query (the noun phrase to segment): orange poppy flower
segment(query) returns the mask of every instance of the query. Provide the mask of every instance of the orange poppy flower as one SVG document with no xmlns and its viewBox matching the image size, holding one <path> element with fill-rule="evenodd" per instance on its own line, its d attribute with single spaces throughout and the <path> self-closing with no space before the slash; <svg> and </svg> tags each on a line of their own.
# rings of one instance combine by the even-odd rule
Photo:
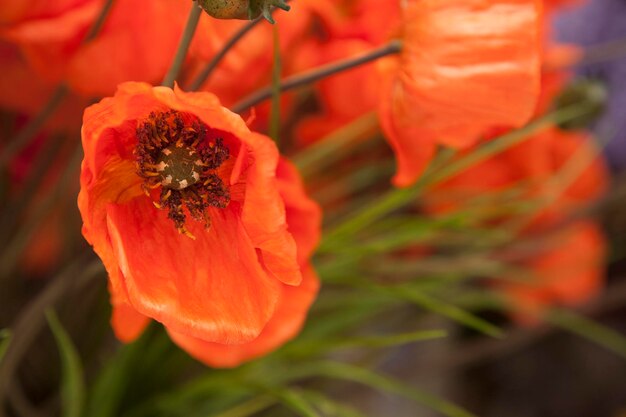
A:
<svg viewBox="0 0 626 417">
<path fill-rule="evenodd" d="M 381 86 L 384 96 L 381 101 L 380 116 L 382 127 L 398 158 L 398 171 L 394 179 L 396 186 L 408 186 L 419 176 L 434 153 L 437 144 L 463 149 L 476 142 L 484 132 L 493 126 L 521 126 L 531 117 L 539 94 L 541 38 L 541 2 L 534 0 L 499 1 L 485 0 L 445 0 L 441 1 L 409 0 L 404 10 L 402 33 L 403 48 L 401 54 L 383 60 L 380 65 L 384 81 Z"/>
<path fill-rule="evenodd" d="M 35 1 L 35 7 L 31 9 L 32 1 L 14 0 L 0 4 L 0 37 L 19 46 L 30 65 L 42 79 L 54 84 L 65 79 L 73 91 L 88 97 L 112 94 L 120 82 L 131 80 L 157 82 L 164 76 L 177 47 L 191 3 L 178 0 L 156 0 L 142 3 L 139 9 L 135 0 L 116 0 L 98 36 L 85 44 L 83 39 L 104 4 L 102 0 Z"/>
<path fill-rule="evenodd" d="M 606 243 L 598 226 L 591 221 L 582 221 L 570 225 L 552 238 L 548 247 L 530 255 L 521 261 L 530 274 L 527 282 L 509 280 L 500 282 L 499 287 L 512 304 L 515 318 L 523 323 L 534 324 L 546 308 L 552 305 L 578 305 L 590 299 L 598 293 L 604 283 L 604 263 L 607 253 Z"/>
<path fill-rule="evenodd" d="M 114 309 L 112 323 L 119 338 L 127 342 L 137 337 L 150 317 L 160 322 L 173 334 L 226 345 L 250 343 L 258 337 L 270 320 L 292 320 L 278 315 L 284 293 L 301 286 L 303 269 L 319 237 L 320 214 L 316 204 L 306 197 L 295 173 L 281 166 L 278 170 L 279 154 L 270 138 L 249 131 L 242 119 L 221 106 L 216 97 L 208 93 L 190 93 L 139 83 L 120 84 L 115 97 L 105 99 L 85 111 L 82 134 L 85 156 L 82 167 L 78 204 L 84 222 L 83 234 L 103 261 L 109 274 L 111 296 Z"/>
</svg>

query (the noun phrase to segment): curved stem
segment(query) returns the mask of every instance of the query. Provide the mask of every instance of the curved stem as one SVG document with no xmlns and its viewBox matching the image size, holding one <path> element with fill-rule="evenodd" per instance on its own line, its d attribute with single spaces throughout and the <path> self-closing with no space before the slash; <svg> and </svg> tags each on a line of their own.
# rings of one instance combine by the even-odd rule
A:
<svg viewBox="0 0 626 417">
<path fill-rule="evenodd" d="M 212 73 L 229 51 L 250 31 L 265 18 L 261 17 L 257 18 L 257 19 L 250 21 L 245 24 L 226 42 L 222 48 L 206 65 L 189 86 L 188 89 L 192 91 L 198 90 L 208 79 Z"/>
<path fill-rule="evenodd" d="M 165 77 L 162 82 L 162 85 L 168 87 L 172 88 L 178 76 L 183 63 L 187 54 L 188 49 L 196 30 L 200 18 L 202 13 L 202 9 L 195 0 L 194 0 L 192 6 L 192 7 L 177 50 L 172 63 Z"/>
<path fill-rule="evenodd" d="M 281 80 L 280 87 L 281 92 L 288 91 L 313 82 L 376 60 L 385 56 L 400 53 L 402 45 L 399 40 L 395 40 L 383 46 L 361 55 L 343 60 L 334 62 L 311 70 L 303 73 L 294 75 Z M 273 86 L 267 86 L 251 94 L 233 106 L 232 111 L 236 113 L 240 113 L 251 107 L 252 107 L 271 97 L 273 92 Z"/>
<path fill-rule="evenodd" d="M 100 32 L 112 8 L 113 4 L 115 0 L 107 0 L 103 6 L 99 14 L 86 35 L 83 41 L 84 43 L 93 40 Z"/>
</svg>

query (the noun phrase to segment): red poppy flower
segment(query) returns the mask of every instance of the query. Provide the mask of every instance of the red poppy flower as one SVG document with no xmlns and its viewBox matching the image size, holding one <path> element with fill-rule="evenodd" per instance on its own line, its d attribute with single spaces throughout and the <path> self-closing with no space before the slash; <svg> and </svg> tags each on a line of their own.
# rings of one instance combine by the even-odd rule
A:
<svg viewBox="0 0 626 417">
<path fill-rule="evenodd" d="M 532 115 L 539 91 L 541 39 L 541 2 L 534 0 L 496 1 L 488 0 L 445 0 L 441 1 L 409 0 L 404 10 L 402 33 L 403 48 L 401 54 L 384 60 L 381 64 L 384 79 L 380 113 L 381 124 L 398 158 L 398 171 L 393 181 L 400 186 L 409 185 L 419 176 L 432 156 L 438 144 L 460 148 L 468 147 L 477 141 L 483 133 L 494 125 L 516 127 L 524 124 Z"/>
<path fill-rule="evenodd" d="M 83 233 L 103 261 L 109 273 L 111 294 L 114 307 L 113 324 L 119 338 L 128 341 L 137 336 L 149 318 L 159 321 L 179 339 L 194 338 L 202 341 L 229 345 L 252 343 L 271 320 L 290 322 L 291 318 L 279 316 L 284 295 L 301 285 L 303 268 L 319 236 L 319 209 L 305 195 L 295 173 L 283 168 L 277 170 L 278 152 L 270 138 L 249 131 L 242 119 L 221 106 L 216 97 L 208 93 L 190 93 L 139 83 L 121 84 L 114 97 L 105 99 L 85 111 L 82 135 L 85 157 L 82 167 L 79 206 L 84 223 Z M 301 303 L 303 313 L 309 307 Z"/>
</svg>

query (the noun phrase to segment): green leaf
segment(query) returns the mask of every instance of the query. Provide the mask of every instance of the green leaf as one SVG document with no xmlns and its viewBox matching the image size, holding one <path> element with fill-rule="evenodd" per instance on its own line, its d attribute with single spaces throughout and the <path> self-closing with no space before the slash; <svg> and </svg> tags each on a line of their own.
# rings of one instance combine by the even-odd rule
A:
<svg viewBox="0 0 626 417">
<path fill-rule="evenodd" d="M 300 391 L 284 387 L 279 388 L 267 388 L 268 392 L 273 395 L 284 405 L 303 417 L 322 417 L 315 409 L 305 398 Z"/>
<path fill-rule="evenodd" d="M 48 310 L 46 314 L 47 321 L 54 336 L 60 353 L 62 369 L 61 394 L 62 398 L 62 415 L 65 417 L 79 417 L 83 410 L 85 395 L 85 388 L 83 372 L 81 361 L 76 349 L 67 333 L 63 327 L 54 311 Z"/>
<path fill-rule="evenodd" d="M 121 415 L 127 401 L 136 403 L 158 391 L 163 378 L 170 368 L 175 365 L 178 355 L 172 353 L 173 346 L 167 335 L 156 324 L 151 324 L 135 342 L 120 347 L 118 351 L 106 362 L 90 389 L 88 402 L 85 414 L 91 417 L 117 417 Z"/>
<path fill-rule="evenodd" d="M 264 410 L 275 404 L 276 400 L 272 397 L 268 396 L 257 396 L 230 409 L 219 413 L 214 415 L 214 417 L 246 417 L 252 415 L 257 412 Z"/>
<path fill-rule="evenodd" d="M 454 305 L 449 304 L 428 295 L 422 291 L 405 287 L 393 288 L 395 287 L 375 286 L 376 290 L 385 291 L 419 306 L 423 308 L 451 319 L 457 322 L 487 335 L 498 338 L 503 337 L 503 333 L 500 328 L 477 316 Z"/>
<path fill-rule="evenodd" d="M 338 402 L 317 391 L 307 390 L 303 390 L 301 393 L 309 402 L 315 404 L 316 406 L 325 417 L 366 417 L 362 413 L 353 407 Z"/>
<path fill-rule="evenodd" d="M 10 329 L 4 329 L 0 330 L 0 364 L 9 346 L 11 339 L 12 334 L 11 333 Z"/>
<path fill-rule="evenodd" d="M 603 325 L 569 310 L 553 309 L 547 315 L 546 319 L 554 325 L 575 334 L 604 347 L 622 357 L 626 359 L 626 336 L 623 335 Z"/>
<path fill-rule="evenodd" d="M 375 111 L 364 115 L 354 120 L 317 141 L 312 145 L 307 147 L 301 152 L 294 156 L 293 161 L 299 169 L 301 173 L 304 177 L 312 176 L 313 173 L 323 170 L 336 163 L 348 154 L 353 152 L 355 148 L 362 144 L 364 140 L 374 137 L 378 129 L 378 121 Z"/>
<path fill-rule="evenodd" d="M 375 389 L 404 397 L 414 401 L 440 413 L 448 417 L 476 417 L 475 415 L 447 401 L 417 389 L 387 376 L 362 368 L 353 365 L 330 361 L 322 361 L 308 364 L 307 363 L 306 368 L 302 367 L 299 371 L 305 374 L 324 376 L 331 378 L 345 380 L 365 385 Z"/>
<path fill-rule="evenodd" d="M 333 340 L 324 340 L 312 345 L 308 343 L 299 345 L 293 347 L 293 351 L 307 356 L 319 353 L 321 351 L 326 351 L 349 348 L 377 348 L 397 346 L 422 341 L 434 340 L 443 338 L 447 336 L 447 332 L 443 330 L 423 330 L 421 331 L 410 332 L 391 335 L 350 338 L 345 338 Z"/>
</svg>

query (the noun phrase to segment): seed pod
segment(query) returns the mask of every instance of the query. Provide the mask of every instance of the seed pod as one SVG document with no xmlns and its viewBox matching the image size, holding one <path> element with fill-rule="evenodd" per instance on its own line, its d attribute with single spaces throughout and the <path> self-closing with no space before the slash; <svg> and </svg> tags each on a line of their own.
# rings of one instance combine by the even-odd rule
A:
<svg viewBox="0 0 626 417">
<path fill-rule="evenodd" d="M 274 23 L 271 13 L 273 8 L 276 7 L 287 11 L 291 8 L 285 2 L 285 0 L 199 0 L 200 5 L 210 16 L 220 19 L 237 19 L 252 20 L 262 15 L 265 18 L 270 22 Z"/>
</svg>

